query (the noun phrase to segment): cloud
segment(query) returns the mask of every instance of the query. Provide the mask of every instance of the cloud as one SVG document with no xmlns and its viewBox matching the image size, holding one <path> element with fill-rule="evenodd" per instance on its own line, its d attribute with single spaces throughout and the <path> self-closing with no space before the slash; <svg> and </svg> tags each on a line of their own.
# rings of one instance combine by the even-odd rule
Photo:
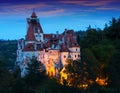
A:
<svg viewBox="0 0 120 93">
<path fill-rule="evenodd" d="M 38 15 L 39 16 L 43 16 L 47 17 L 51 16 L 68 15 L 77 14 L 77 13 L 79 14 L 80 13 L 85 15 L 90 12 L 96 12 L 98 10 L 120 10 L 116 8 L 117 7 L 112 5 L 112 7 L 109 5 L 114 2 L 115 4 L 116 0 L 115 2 L 112 0 L 103 0 L 105 1 L 101 0 L 76 0 L 72 1 L 68 0 L 55 0 L 57 1 L 52 0 L 55 2 L 45 1 L 40 2 L 40 1 L 36 3 L 35 2 L 33 3 L 23 3 L 17 4 L 19 3 L 15 4 L 9 3 L 0 4 L 0 15 L 11 15 L 28 16 L 33 10 L 34 8 Z"/>
<path fill-rule="evenodd" d="M 104 6 L 109 4 L 114 1 L 107 0 L 103 1 L 102 0 L 100 1 L 90 2 L 90 1 L 86 3 L 82 4 L 85 6 L 94 6 L 92 7 L 97 6 Z"/>
<path fill-rule="evenodd" d="M 50 10 L 42 11 L 37 11 L 37 15 L 41 17 L 47 17 L 60 16 L 67 15 L 66 10 L 64 9 L 48 9 Z M 68 12 L 68 14 L 69 14 L 69 13 Z"/>
<path fill-rule="evenodd" d="M 8 4 L 4 4 L 0 5 L 4 7 L 2 8 L 27 8 L 28 9 L 42 7 L 47 7 L 48 5 L 44 3 L 39 3 L 27 4 L 16 4 L 6 3 Z"/>
<path fill-rule="evenodd" d="M 39 11 L 38 14 L 38 15 L 46 17 L 45 16 L 49 17 L 47 16 L 55 16 L 62 15 L 66 12 L 65 11 L 64 9 L 56 9 L 54 10 L 43 11 Z"/>
<path fill-rule="evenodd" d="M 81 5 L 85 3 L 87 2 L 85 1 L 65 1 L 67 0 L 63 1 L 60 0 L 59 2 L 65 4 L 72 4 Z"/>
<path fill-rule="evenodd" d="M 40 9 L 44 8 L 48 8 L 50 6 L 44 3 L 37 3 L 35 4 L 22 4 L 16 5 L 8 4 L 0 6 L 1 10 L 0 9 L 0 14 L 4 14 L 2 15 L 7 14 L 25 14 L 25 13 L 30 11 L 34 9 L 36 10 L 42 8 Z"/>
<path fill-rule="evenodd" d="M 72 4 L 86 6 L 100 6 L 107 5 L 112 2 L 115 2 L 112 0 L 103 0 L 105 1 L 101 0 L 97 1 L 99 0 L 85 0 L 77 1 L 79 0 L 70 1 L 64 0 L 66 1 L 58 1 L 64 4 Z"/>
<path fill-rule="evenodd" d="M 98 10 L 115 10 L 120 11 L 120 8 L 114 7 L 99 7 L 95 9 Z"/>
<path fill-rule="evenodd" d="M 26 16 L 27 14 L 27 17 L 29 13 L 30 15 L 33 10 L 34 8 L 35 10 L 36 11 L 38 16 L 44 16 L 42 17 L 46 16 L 44 17 L 55 16 L 67 14 L 64 12 L 66 12 L 64 8 L 55 7 L 58 5 L 54 5 L 48 4 L 44 2 L 41 3 L 28 4 L 24 4 L 14 5 L 9 4 L 1 6 L 0 7 L 1 7 L 0 14 L 3 15 L 13 15 Z"/>
</svg>

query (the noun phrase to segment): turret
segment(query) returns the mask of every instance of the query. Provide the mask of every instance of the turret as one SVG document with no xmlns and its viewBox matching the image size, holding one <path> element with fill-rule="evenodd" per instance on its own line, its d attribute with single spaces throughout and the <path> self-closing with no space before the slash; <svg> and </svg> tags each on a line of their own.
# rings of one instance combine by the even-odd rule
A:
<svg viewBox="0 0 120 93">
<path fill-rule="evenodd" d="M 37 18 L 35 11 L 34 10 L 31 16 L 31 18 Z"/>
<path fill-rule="evenodd" d="M 39 19 L 37 17 L 35 12 L 33 10 L 33 12 L 30 18 L 27 18 L 28 28 L 27 30 L 26 41 L 41 41 L 42 43 L 43 39 L 43 31 L 41 26 L 39 22 Z"/>
</svg>

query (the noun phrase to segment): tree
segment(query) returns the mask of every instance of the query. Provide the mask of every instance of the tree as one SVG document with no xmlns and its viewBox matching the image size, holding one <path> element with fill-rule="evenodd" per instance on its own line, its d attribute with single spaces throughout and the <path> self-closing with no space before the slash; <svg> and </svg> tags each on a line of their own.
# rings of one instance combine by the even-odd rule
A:
<svg viewBox="0 0 120 93">
<path fill-rule="evenodd" d="M 101 65 L 104 64 L 104 65 L 108 65 L 111 57 L 113 55 L 114 51 L 114 46 L 109 44 L 110 45 L 105 45 L 99 44 L 94 46 L 93 45 L 92 50 L 96 58 Z"/>
<path fill-rule="evenodd" d="M 81 71 L 82 73 L 81 69 L 80 64 L 81 66 L 80 62 L 71 60 L 67 60 L 69 63 L 65 66 L 65 70 L 68 75 L 67 82 L 69 86 L 77 87 L 81 84 L 79 83 L 83 83 L 81 81 Z"/>
<path fill-rule="evenodd" d="M 117 41 L 113 41 L 115 42 L 113 43 L 115 47 L 115 49 L 114 53 L 111 58 L 109 64 L 105 69 L 105 73 L 108 73 L 108 76 L 110 80 L 110 85 L 111 87 L 120 88 L 117 86 L 120 86 L 120 79 L 119 81 L 120 77 L 120 43 L 117 42 L 120 42 L 120 40 L 115 40 Z"/>
<path fill-rule="evenodd" d="M 37 61 L 38 60 L 34 57 L 32 58 L 30 63 L 28 63 L 28 69 L 27 67 L 28 73 L 25 77 L 25 80 L 29 87 L 30 86 L 37 86 L 38 85 L 43 81 L 41 80 L 45 78 L 45 70 L 44 66 L 41 62 Z"/>
<path fill-rule="evenodd" d="M 81 39 L 77 40 L 80 44 L 81 47 L 82 45 L 82 48 L 88 48 L 92 47 L 92 46 L 97 44 L 101 41 L 105 39 L 105 36 L 103 31 L 99 28 L 91 28 L 91 27 L 90 25 L 86 31 L 86 35 Z"/>
<path fill-rule="evenodd" d="M 0 40 L 0 59 L 5 65 L 4 64 L 5 67 L 3 68 L 12 69 L 14 67 L 14 63 L 16 59 L 16 55 L 17 45 L 17 41 L 15 40 Z"/>
<path fill-rule="evenodd" d="M 94 53 L 90 50 L 92 49 L 86 48 L 81 51 L 82 52 L 81 56 L 81 60 L 82 62 L 86 62 L 87 66 L 87 71 L 89 75 L 88 74 L 89 78 L 90 79 L 93 81 L 95 80 L 98 73 L 99 65 L 101 64 L 99 64 L 97 59 L 95 58 Z"/>
<path fill-rule="evenodd" d="M 113 19 L 109 22 L 110 26 L 106 28 L 105 26 L 104 30 L 105 32 L 107 37 L 110 39 L 114 40 L 119 39 L 120 39 L 120 18 L 116 19 L 117 18 L 111 18 Z"/>
<path fill-rule="evenodd" d="M 67 64 L 64 69 L 63 72 L 67 74 L 67 79 L 66 76 L 64 80 L 63 78 L 63 84 L 65 84 L 67 86 L 71 86 L 77 88 L 83 88 L 81 89 L 86 88 L 87 88 L 89 80 L 88 82 L 88 78 L 87 65 L 85 62 L 83 62 L 79 61 L 81 60 L 77 60 L 67 59 L 66 63 L 67 61 Z M 62 75 L 65 76 L 65 74 Z"/>
<path fill-rule="evenodd" d="M 13 73 L 11 73 L 6 69 L 1 67 L 4 67 L 4 63 L 3 65 L 1 61 L 0 62 L 0 93 L 8 93 L 12 91 L 12 87 L 14 83 L 15 80 L 12 74 Z"/>
<path fill-rule="evenodd" d="M 105 72 L 105 69 L 109 66 L 110 62 L 110 60 L 112 56 L 114 53 L 114 49 L 113 45 L 108 44 L 110 45 L 107 45 L 103 44 L 105 45 L 99 44 L 94 46 L 93 45 L 92 50 L 95 56 L 98 61 L 99 65 L 99 68 L 97 77 L 96 81 L 99 85 L 103 86 L 108 85 L 109 77 L 108 78 L 108 73 Z"/>
</svg>

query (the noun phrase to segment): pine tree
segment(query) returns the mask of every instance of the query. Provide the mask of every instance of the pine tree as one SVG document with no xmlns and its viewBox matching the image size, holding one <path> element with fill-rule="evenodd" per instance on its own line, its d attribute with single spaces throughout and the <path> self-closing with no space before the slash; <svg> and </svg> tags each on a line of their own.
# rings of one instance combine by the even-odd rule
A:
<svg viewBox="0 0 120 93">
<path fill-rule="evenodd" d="M 30 60 L 32 61 L 28 64 L 28 69 L 27 67 L 28 73 L 25 78 L 27 84 L 31 86 L 35 86 L 40 84 L 42 80 L 45 76 L 45 70 L 44 66 L 41 62 L 37 61 L 36 57 L 34 57 Z"/>
</svg>

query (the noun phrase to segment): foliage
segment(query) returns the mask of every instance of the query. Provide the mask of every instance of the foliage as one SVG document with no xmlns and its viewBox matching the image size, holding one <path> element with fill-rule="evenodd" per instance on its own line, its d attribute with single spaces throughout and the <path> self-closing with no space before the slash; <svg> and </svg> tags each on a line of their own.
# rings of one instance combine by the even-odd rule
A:
<svg viewBox="0 0 120 93">
<path fill-rule="evenodd" d="M 110 84 L 111 87 L 119 88 L 120 84 L 120 79 L 119 81 L 120 77 L 120 43 L 117 42 L 120 42 L 120 40 L 116 40 L 112 43 L 115 45 L 115 51 L 113 55 L 110 60 L 110 62 L 106 69 L 105 70 L 106 73 L 108 73 L 108 75 L 111 81 Z M 112 73 L 111 74 L 111 72 L 112 72 Z"/>
<path fill-rule="evenodd" d="M 94 55 L 98 61 L 99 62 L 102 64 L 108 65 L 109 62 L 111 57 L 112 56 L 114 52 L 114 48 L 113 45 L 105 45 L 99 44 L 94 46 L 93 45 L 92 50 L 95 55 Z"/>
<path fill-rule="evenodd" d="M 42 81 L 43 78 L 45 78 L 45 69 L 43 69 L 43 65 L 44 66 L 41 62 L 37 61 L 37 60 L 34 56 L 31 60 L 31 61 L 28 65 L 28 69 L 27 67 L 28 73 L 25 77 L 26 84 L 31 85 L 29 86 L 34 86 L 39 85 Z"/>
<path fill-rule="evenodd" d="M 3 69 L 4 68 L 0 69 L 0 93 L 10 93 L 8 92 L 12 90 L 12 87 L 11 87 L 14 83 L 14 78 L 12 74 L 13 73 L 11 73 L 7 70 L 5 68 Z M 1 64 L 0 66 L 1 68 Z M 2 62 L 1 61 L 1 63 L 2 63 Z M 3 66 L 3 65 L 2 64 L 2 66 Z"/>
<path fill-rule="evenodd" d="M 104 39 L 105 39 L 105 36 L 103 32 L 100 28 L 94 29 L 96 28 L 91 28 L 91 27 L 90 25 L 86 31 L 86 35 L 83 37 L 82 38 L 82 39 L 77 40 L 81 47 L 83 48 L 87 48 L 92 47 L 92 46 L 97 44 Z M 79 35 L 78 34 L 78 36 L 79 36 Z"/>
<path fill-rule="evenodd" d="M 120 39 L 120 18 L 116 19 L 117 18 L 112 18 L 112 20 L 110 22 L 110 26 L 109 27 L 107 26 L 104 28 L 106 36 L 110 39 L 114 40 L 115 39 Z"/>
<path fill-rule="evenodd" d="M 82 49 L 81 53 L 82 51 L 81 59 L 84 63 L 85 61 L 87 65 L 87 72 L 89 73 L 89 77 L 90 79 L 95 80 L 96 77 L 98 73 L 100 63 L 99 65 L 98 61 L 91 50 L 88 48 L 84 48 L 86 49 Z M 94 72 L 94 73 L 93 74 L 93 72 Z"/>
<path fill-rule="evenodd" d="M 15 40 L 0 40 L 0 59 L 5 65 L 6 63 L 5 68 L 9 68 L 10 69 L 14 67 L 14 64 L 16 60 L 16 55 L 17 45 L 17 41 Z"/>
<path fill-rule="evenodd" d="M 105 24 L 105 28 L 102 30 L 98 28 L 91 28 L 91 26 L 90 25 L 86 31 L 86 35 L 83 37 L 82 38 L 78 37 L 77 40 L 81 47 L 81 60 L 86 62 L 88 66 L 90 69 L 88 68 L 91 73 L 94 73 L 94 75 L 91 74 L 92 77 L 95 78 L 97 74 L 101 76 L 103 78 L 108 77 L 109 81 L 108 82 L 108 86 L 110 87 L 114 87 L 118 88 L 120 85 L 120 79 L 119 81 L 120 75 L 120 64 L 119 66 L 120 60 L 120 27 L 120 18 L 116 19 L 117 18 L 112 18 L 112 19 L 109 24 Z"/>
<path fill-rule="evenodd" d="M 64 71 L 67 75 L 67 79 L 64 79 L 63 84 L 69 86 L 71 86 L 75 88 L 84 88 L 86 87 L 82 87 L 82 85 L 90 83 L 89 82 L 90 76 L 88 75 L 90 75 L 88 71 L 88 67 L 86 63 L 87 62 L 81 62 L 80 60 L 76 60 L 68 59 L 67 62 L 68 63 L 65 67 L 65 70 Z"/>
<path fill-rule="evenodd" d="M 120 42 L 120 18 L 116 19 L 117 18 L 113 18 L 110 22 L 110 24 L 105 24 L 105 28 L 102 30 L 98 28 L 91 28 L 91 26 L 89 26 L 87 30 L 85 32 L 81 31 L 77 33 L 78 35 L 77 40 L 79 44 L 81 47 L 81 61 L 79 61 L 67 60 L 68 65 L 66 65 L 66 71 L 68 75 L 69 82 L 65 82 L 64 83 L 65 85 L 60 85 L 57 81 L 56 79 L 51 79 L 45 76 L 45 72 L 40 69 L 44 65 L 40 62 L 39 62 L 34 58 L 32 59 L 28 69 L 29 73 L 25 78 L 20 78 L 20 71 L 19 69 L 14 72 L 8 70 L 8 68 L 13 68 L 16 59 L 17 41 L 15 40 L 0 40 L 0 93 L 82 93 L 80 92 L 86 93 L 84 92 L 91 93 L 120 93 L 120 88 L 119 90 L 120 82 Z M 97 83 L 91 84 L 90 84 L 89 80 L 95 80 L 98 74 L 100 74 L 102 71 L 102 76 L 108 76 L 109 81 L 107 86 L 102 87 L 96 84 Z M 91 86 L 87 89 L 83 91 L 83 90 L 76 88 L 82 83 L 87 83 Z M 67 85 L 65 83 L 69 84 L 72 86 L 65 86 Z M 83 33 L 80 36 L 79 33 Z"/>
<path fill-rule="evenodd" d="M 73 61 L 69 60 L 69 62 L 66 66 L 65 68 L 66 72 L 68 75 L 67 81 L 68 85 L 76 87 L 80 85 L 79 84 L 81 83 L 80 77 L 81 79 L 81 72 L 82 68 L 81 70 L 80 65 L 81 65 L 80 62 L 76 61 Z"/>
</svg>

